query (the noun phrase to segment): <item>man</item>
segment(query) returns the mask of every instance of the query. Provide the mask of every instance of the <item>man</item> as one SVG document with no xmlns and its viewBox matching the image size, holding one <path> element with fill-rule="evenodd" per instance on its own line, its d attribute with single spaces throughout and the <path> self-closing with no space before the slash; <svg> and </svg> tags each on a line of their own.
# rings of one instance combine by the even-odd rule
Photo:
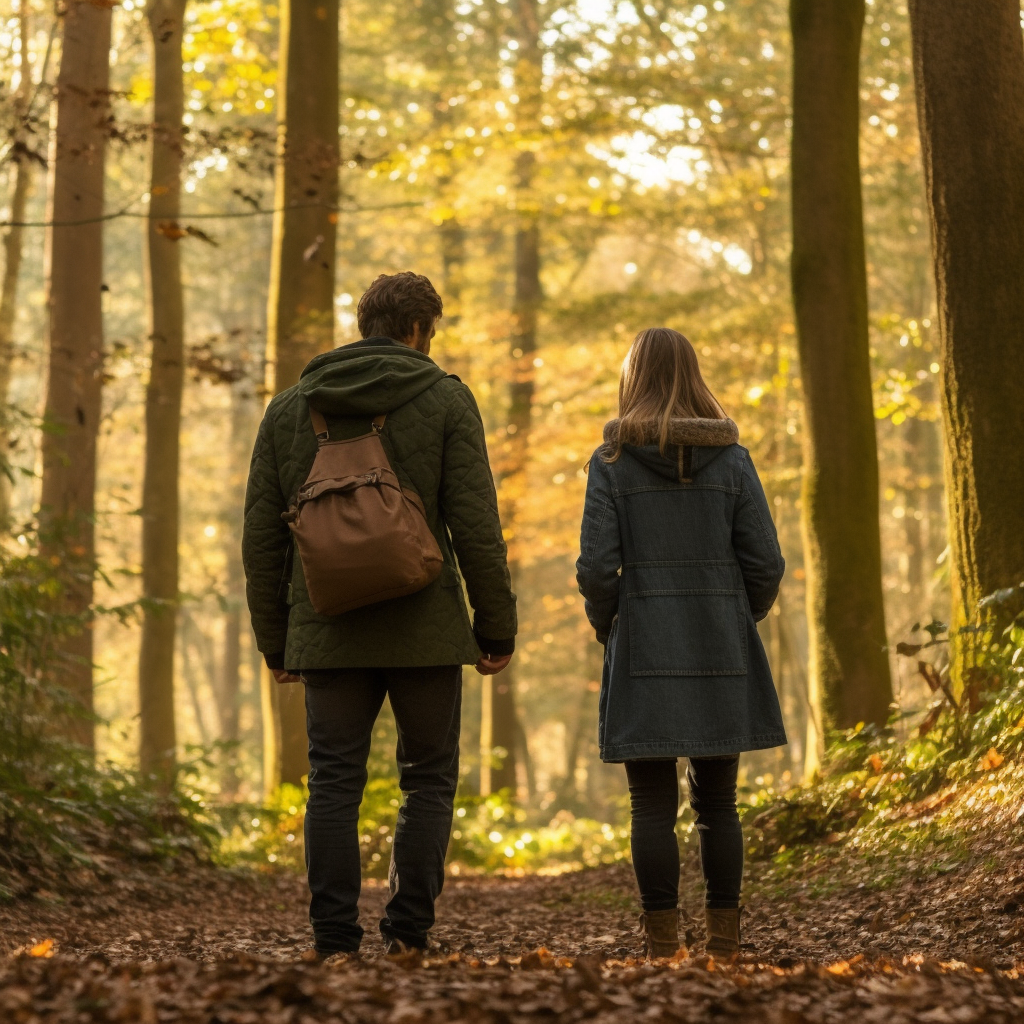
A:
<svg viewBox="0 0 1024 1024">
<path fill-rule="evenodd" d="M 458 774 L 462 664 L 474 664 L 482 675 L 502 671 L 512 656 L 517 628 L 516 612 L 481 418 L 469 387 L 440 369 L 428 356 L 443 303 L 427 278 L 409 272 L 376 278 L 356 307 L 362 340 L 313 358 L 295 385 L 275 397 L 268 407 L 256 440 L 246 496 L 243 550 L 249 608 L 258 646 L 278 682 L 305 683 L 310 769 L 305 841 L 315 947 L 320 957 L 357 950 L 363 933 L 356 914 L 360 883 L 358 817 L 373 726 L 387 694 L 398 728 L 397 758 L 404 797 L 393 842 L 389 902 L 379 928 L 389 951 L 425 947 L 442 881 Z M 332 441 L 367 434 L 374 418 L 387 413 L 380 439 L 401 485 L 419 495 L 444 560 L 440 576 L 420 592 L 330 617 L 317 615 L 310 601 L 300 560 L 293 556 L 290 530 L 281 518 L 309 473 L 318 447 L 309 409 L 324 414 Z M 471 626 L 463 595 L 462 579 L 475 615 Z"/>
</svg>

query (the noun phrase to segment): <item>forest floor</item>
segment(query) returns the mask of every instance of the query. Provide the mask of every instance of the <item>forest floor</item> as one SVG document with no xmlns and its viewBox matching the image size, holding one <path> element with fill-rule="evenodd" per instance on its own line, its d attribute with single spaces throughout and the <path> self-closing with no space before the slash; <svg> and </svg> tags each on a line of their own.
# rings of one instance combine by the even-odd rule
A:
<svg viewBox="0 0 1024 1024">
<path fill-rule="evenodd" d="M 849 844 L 828 845 L 788 868 L 753 863 L 748 869 L 743 951 L 735 964 L 716 963 L 704 956 L 696 858 L 687 853 L 683 920 L 690 952 L 672 962 L 642 963 L 633 878 L 627 865 L 546 877 L 449 879 L 439 903 L 434 947 L 426 957 L 385 958 L 375 926 L 388 893 L 383 882 L 367 882 L 361 903 L 366 935 L 360 957 L 340 963 L 312 963 L 303 878 L 292 874 L 258 875 L 181 861 L 171 870 L 143 863 L 109 863 L 104 871 L 68 879 L 64 895 L 44 891 L 0 907 L 0 1022 L 222 1022 L 226 1024 L 303 1024 L 326 1021 L 438 1024 L 450 1021 L 509 1023 L 542 1021 L 763 1021 L 769 1024 L 823 1024 L 834 1021 L 954 1024 L 1024 1021 L 1024 832 L 1014 820 L 962 822 L 955 841 L 935 835 L 911 849 L 863 853 Z"/>
</svg>

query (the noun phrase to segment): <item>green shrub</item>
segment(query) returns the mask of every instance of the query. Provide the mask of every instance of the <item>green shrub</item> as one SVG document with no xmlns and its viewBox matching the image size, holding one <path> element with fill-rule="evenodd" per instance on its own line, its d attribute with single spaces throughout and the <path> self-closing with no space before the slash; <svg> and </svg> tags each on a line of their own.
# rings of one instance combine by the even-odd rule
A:
<svg viewBox="0 0 1024 1024">
<path fill-rule="evenodd" d="M 854 830 L 880 828 L 922 813 L 938 812 L 944 793 L 952 800 L 954 788 L 984 781 L 1006 762 L 1018 758 L 1024 748 L 1024 624 L 1019 617 L 996 636 L 985 636 L 980 625 L 970 631 L 982 634 L 975 647 L 976 660 L 961 694 L 952 693 L 945 668 L 922 660 L 917 664 L 934 697 L 932 705 L 899 713 L 884 729 L 861 725 L 834 738 L 818 776 L 812 783 L 782 791 L 767 786 L 754 793 L 742 811 L 750 854 L 756 858 L 774 857 L 803 844 L 840 841 Z M 926 628 L 932 639 L 920 644 L 899 644 L 901 655 L 912 657 L 947 642 L 940 623 Z"/>
<path fill-rule="evenodd" d="M 138 858 L 166 858 L 185 852 L 204 856 L 218 835 L 201 796 L 187 785 L 178 786 L 169 796 L 157 796 L 141 783 L 138 774 L 112 764 L 96 764 L 92 753 L 67 740 L 67 724 L 83 713 L 59 684 L 59 642 L 85 624 L 61 610 L 66 563 L 41 558 L 26 542 L 24 553 L 15 554 L 0 545 L 0 898 L 61 884 L 69 867 L 100 867 L 103 855 L 123 855 Z M 197 773 L 199 765 L 184 766 L 183 780 Z"/>
</svg>

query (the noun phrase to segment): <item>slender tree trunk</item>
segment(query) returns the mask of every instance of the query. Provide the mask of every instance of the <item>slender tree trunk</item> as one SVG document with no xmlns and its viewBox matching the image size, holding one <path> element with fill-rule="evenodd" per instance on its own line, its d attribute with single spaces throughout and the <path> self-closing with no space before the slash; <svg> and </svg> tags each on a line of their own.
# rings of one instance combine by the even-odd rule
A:
<svg viewBox="0 0 1024 1024">
<path fill-rule="evenodd" d="M 516 522 L 519 500 L 526 484 L 535 379 L 534 361 L 537 345 L 537 316 L 541 299 L 538 209 L 534 186 L 536 159 L 529 133 L 538 127 L 541 96 L 541 73 L 540 30 L 537 0 L 517 0 L 519 56 L 516 68 L 516 82 L 519 98 L 517 116 L 523 143 L 515 161 L 516 211 L 513 318 L 511 345 L 512 373 L 502 486 L 505 497 L 505 522 L 510 544 L 510 569 L 514 583 L 518 582 L 520 571 Z M 520 728 L 515 695 L 515 663 L 492 680 L 492 745 L 507 752 L 491 774 L 494 789 L 517 789 L 516 738 Z"/>
<path fill-rule="evenodd" d="M 941 346 L 940 364 L 945 441 L 954 628 L 974 620 L 980 599 L 1000 589 L 1014 587 L 1024 581 L 1024 463 L 1018 449 L 1024 430 L 1024 380 L 1020 372 L 1020 354 L 1024 349 L 1024 66 L 1019 0 L 992 0 L 983 4 L 926 3 L 911 0 L 910 7 L 917 102 L 931 224 Z M 973 661 L 971 633 L 954 639 L 954 679 Z M 1009 614 L 1020 609 L 1019 595 L 1000 610 Z M 997 605 L 993 623 L 1003 618 Z"/>
<path fill-rule="evenodd" d="M 451 326 L 457 326 L 461 320 L 465 262 L 466 235 L 465 228 L 455 215 L 441 222 L 440 228 L 444 283 L 445 318 Z M 450 182 L 445 182 L 443 187 L 450 187 Z"/>
<path fill-rule="evenodd" d="M 146 440 L 142 508 L 142 572 L 144 613 L 139 663 L 140 763 L 143 771 L 164 786 L 172 781 L 176 756 L 174 700 L 175 642 L 178 600 L 179 484 L 181 406 L 184 383 L 184 307 L 177 219 L 180 214 L 180 181 L 183 153 L 182 140 L 183 92 L 182 41 L 186 0 L 149 0 L 146 11 L 152 37 L 154 93 L 150 214 L 147 227 L 148 277 L 151 307 L 151 370 L 146 395 Z"/>
<path fill-rule="evenodd" d="M 339 77 L 338 0 L 283 0 L 280 13 L 280 43 L 278 131 L 274 229 L 268 311 L 268 371 L 273 373 L 271 392 L 277 393 L 295 384 L 309 359 L 334 346 L 334 295 L 339 153 Z M 308 769 L 303 686 L 299 684 L 285 684 L 279 693 L 281 751 L 279 760 L 281 780 L 298 785 Z"/>
<path fill-rule="evenodd" d="M 224 553 L 226 566 L 226 606 L 224 616 L 224 646 L 221 664 L 221 678 L 218 693 L 218 709 L 221 740 L 231 743 L 239 741 L 241 701 L 240 685 L 243 625 L 247 623 L 244 613 L 244 574 L 236 524 L 232 523 L 225 533 Z M 229 484 L 232 510 L 242 509 L 248 459 L 254 434 L 257 405 L 251 378 L 243 378 L 232 386 Z M 233 758 L 222 777 L 222 792 L 232 795 L 237 791 L 239 780 Z"/>
<path fill-rule="evenodd" d="M 26 148 L 26 120 L 31 92 L 31 66 L 28 61 L 30 32 L 27 0 L 20 0 L 18 33 L 21 47 L 20 82 L 13 99 L 15 130 L 11 169 L 12 183 L 10 217 L 12 224 L 3 240 L 5 263 L 0 295 L 0 531 L 7 528 L 11 515 L 10 430 L 9 396 L 15 352 L 14 336 L 18 284 L 22 259 L 24 233 L 23 222 L 32 185 L 32 159 Z"/>
<path fill-rule="evenodd" d="M 903 493 L 905 550 L 907 561 L 905 584 L 912 617 L 918 620 L 922 612 L 922 606 L 925 553 L 923 542 L 924 536 L 922 503 L 924 495 L 919 483 L 924 461 L 926 432 L 933 428 L 931 424 L 916 416 L 910 418 L 905 425 L 906 443 L 904 472 L 907 485 Z"/>
<path fill-rule="evenodd" d="M 853 727 L 860 721 L 884 724 L 892 698 L 882 597 L 877 455 L 869 359 L 867 290 L 859 163 L 859 55 L 865 0 L 791 0 L 790 11 L 794 45 L 792 167 L 793 240 L 792 277 L 805 400 L 803 526 L 806 556 L 811 688 L 825 731 Z"/>
<path fill-rule="evenodd" d="M 87 619 L 92 602 L 95 553 L 94 514 L 97 439 L 101 412 L 103 355 L 103 254 L 104 164 L 109 112 L 109 55 L 111 35 L 111 7 L 86 0 L 66 0 L 61 63 L 56 89 L 56 133 L 52 165 L 49 304 L 49 365 L 42 453 L 41 524 L 44 556 L 63 558 L 68 568 L 63 611 L 83 620 L 83 629 L 61 642 L 61 682 L 84 712 L 68 729 L 72 738 L 89 747 L 93 747 L 93 632 Z"/>
</svg>

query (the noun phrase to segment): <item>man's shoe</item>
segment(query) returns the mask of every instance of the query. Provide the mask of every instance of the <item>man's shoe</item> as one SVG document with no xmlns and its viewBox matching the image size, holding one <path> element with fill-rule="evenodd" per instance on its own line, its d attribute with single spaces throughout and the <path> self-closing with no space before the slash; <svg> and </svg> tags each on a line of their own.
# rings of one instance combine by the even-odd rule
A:
<svg viewBox="0 0 1024 1024">
<path fill-rule="evenodd" d="M 425 949 L 405 943 L 395 938 L 385 939 L 385 956 L 391 962 L 407 969 L 415 968 L 419 966 L 425 953 Z"/>
<path fill-rule="evenodd" d="M 643 912 L 640 918 L 645 942 L 646 953 L 649 959 L 671 958 L 680 950 L 678 931 L 678 910 L 674 908 L 669 910 Z"/>
<path fill-rule="evenodd" d="M 360 958 L 358 950 L 352 951 L 341 951 L 321 950 L 313 947 L 304 951 L 301 955 L 301 960 L 308 963 L 321 964 L 331 964 L 347 962 L 348 960 Z"/>
<path fill-rule="evenodd" d="M 708 955 L 721 959 L 738 954 L 740 945 L 740 908 L 706 908 L 706 922 L 707 936 L 706 951 Z"/>
</svg>

